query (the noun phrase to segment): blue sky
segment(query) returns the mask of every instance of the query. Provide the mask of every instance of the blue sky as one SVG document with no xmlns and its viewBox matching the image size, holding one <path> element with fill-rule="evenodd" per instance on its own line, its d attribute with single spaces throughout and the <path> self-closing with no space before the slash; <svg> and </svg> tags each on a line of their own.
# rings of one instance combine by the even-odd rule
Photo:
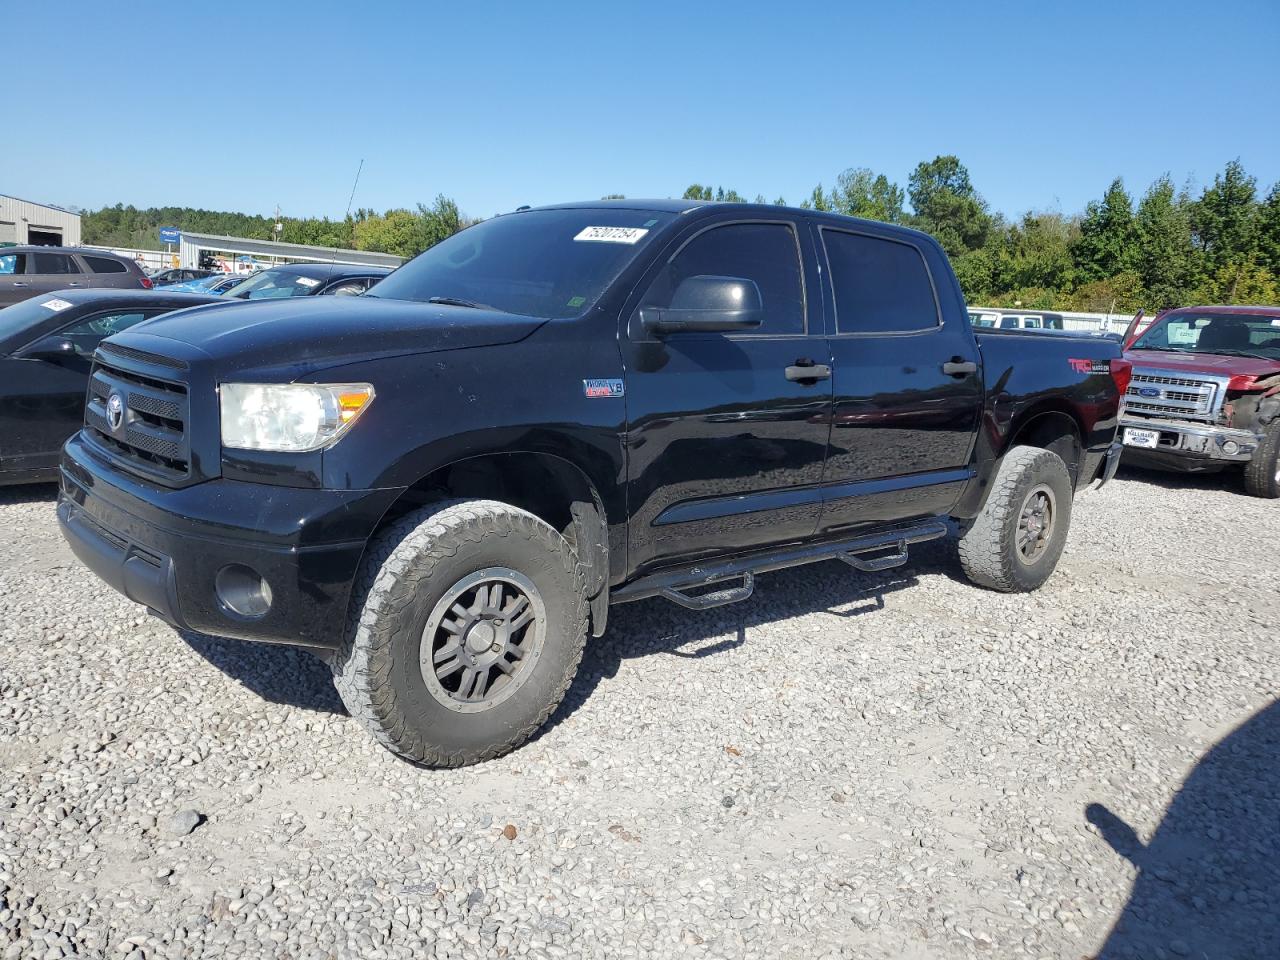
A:
<svg viewBox="0 0 1280 960">
<path fill-rule="evenodd" d="M 93 207 L 118 201 L 143 206 L 168 204 L 267 213 L 278 203 L 287 216 L 343 215 L 358 161 L 366 161 L 354 204 L 380 210 L 450 194 L 471 215 L 618 192 L 631 196 L 677 196 L 695 180 L 798 202 L 847 167 L 867 166 L 903 184 L 919 160 L 956 153 L 993 208 L 1014 216 L 1028 209 L 1078 211 L 1118 174 L 1137 193 L 1163 172 L 1203 184 L 1237 156 L 1265 188 L 1280 178 L 1280 2 L 1060 3 L 757 2 L 431 3 L 425 2 L 191 3 L 10 2 L 0 19 L 8 50 L 2 72 L 11 94 L 0 119 L 0 191 L 33 200 Z"/>
</svg>

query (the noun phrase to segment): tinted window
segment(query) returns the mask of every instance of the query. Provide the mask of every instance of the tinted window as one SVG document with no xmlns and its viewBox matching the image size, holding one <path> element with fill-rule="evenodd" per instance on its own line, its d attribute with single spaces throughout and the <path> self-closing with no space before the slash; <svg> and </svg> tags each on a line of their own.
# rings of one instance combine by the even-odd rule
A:
<svg viewBox="0 0 1280 960">
<path fill-rule="evenodd" d="M 710 229 L 688 242 L 665 267 L 651 285 L 643 301 L 646 306 L 669 307 L 674 293 L 683 280 L 696 276 L 724 276 L 753 280 L 760 291 L 764 310 L 762 327 L 752 333 L 781 335 L 805 333 L 803 284 L 797 244 L 792 228 L 785 224 L 752 223 L 727 225 Z"/>
<path fill-rule="evenodd" d="M 94 350 L 102 339 L 129 328 L 155 314 L 136 311 L 102 314 L 80 321 L 60 333 L 72 343 L 77 353 L 86 357 L 91 356 Z"/>
<path fill-rule="evenodd" d="M 928 272 L 922 255 L 913 245 L 880 238 L 823 229 L 822 234 L 829 264 L 835 298 L 838 330 L 842 333 L 874 333 L 915 331 L 936 327 L 939 322 L 938 310 Z"/>
<path fill-rule="evenodd" d="M 122 273 L 127 272 L 127 268 L 124 263 L 110 258 L 93 256 L 86 256 L 82 257 L 86 263 L 94 273 Z"/>
<path fill-rule="evenodd" d="M 45 275 L 50 274 L 78 274 L 80 271 L 70 257 L 64 254 L 33 253 L 31 257 L 33 261 L 33 267 L 29 269 L 30 273 Z"/>
</svg>

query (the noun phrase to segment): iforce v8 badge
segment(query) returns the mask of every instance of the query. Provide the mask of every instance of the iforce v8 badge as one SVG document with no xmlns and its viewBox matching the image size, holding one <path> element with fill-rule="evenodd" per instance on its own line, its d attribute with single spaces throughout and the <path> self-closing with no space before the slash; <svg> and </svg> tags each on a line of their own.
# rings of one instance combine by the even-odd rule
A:
<svg viewBox="0 0 1280 960">
<path fill-rule="evenodd" d="M 589 398 L 617 398 L 624 396 L 624 385 L 622 379 L 585 379 L 583 383 L 585 396 Z"/>
</svg>

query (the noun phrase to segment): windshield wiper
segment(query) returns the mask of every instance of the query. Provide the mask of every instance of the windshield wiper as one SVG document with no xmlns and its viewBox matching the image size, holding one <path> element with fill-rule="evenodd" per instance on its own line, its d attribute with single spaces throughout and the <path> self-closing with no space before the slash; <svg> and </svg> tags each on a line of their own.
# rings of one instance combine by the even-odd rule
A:
<svg viewBox="0 0 1280 960">
<path fill-rule="evenodd" d="M 426 301 L 433 304 L 449 305 L 476 309 L 493 310 L 497 312 L 507 312 L 493 306 L 462 298 L 443 296 L 432 296 Z"/>
<path fill-rule="evenodd" d="M 1213 349 L 1206 352 L 1224 355 L 1252 358 L 1268 361 L 1274 361 L 1280 358 L 1250 352 L 1218 349 Z"/>
</svg>

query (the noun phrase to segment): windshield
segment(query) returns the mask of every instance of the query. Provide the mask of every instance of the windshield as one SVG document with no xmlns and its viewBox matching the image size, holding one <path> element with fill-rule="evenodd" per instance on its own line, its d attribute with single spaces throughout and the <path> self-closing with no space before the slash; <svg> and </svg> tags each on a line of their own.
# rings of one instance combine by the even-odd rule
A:
<svg viewBox="0 0 1280 960">
<path fill-rule="evenodd" d="M 295 296 L 309 295 L 319 285 L 321 281 L 289 271 L 268 269 L 254 274 L 225 292 L 225 296 L 248 299 L 283 298 Z"/>
<path fill-rule="evenodd" d="M 1280 360 L 1280 312 L 1273 316 L 1190 312 L 1170 315 L 1144 332 L 1130 348 L 1138 350 L 1162 350 L 1203 354 L 1251 356 Z"/>
<path fill-rule="evenodd" d="M 381 281 L 367 293 L 368 297 L 421 301 L 437 298 L 466 301 L 507 312 L 546 318 L 574 317 L 591 308 L 617 274 L 674 215 L 646 210 L 616 209 L 566 209 L 529 211 L 496 217 L 475 225 L 434 246 Z"/>
<path fill-rule="evenodd" d="M 41 323 L 72 304 L 60 299 L 55 295 L 45 295 L 28 299 L 0 310 L 0 342 L 4 342 L 18 334 Z"/>
</svg>

